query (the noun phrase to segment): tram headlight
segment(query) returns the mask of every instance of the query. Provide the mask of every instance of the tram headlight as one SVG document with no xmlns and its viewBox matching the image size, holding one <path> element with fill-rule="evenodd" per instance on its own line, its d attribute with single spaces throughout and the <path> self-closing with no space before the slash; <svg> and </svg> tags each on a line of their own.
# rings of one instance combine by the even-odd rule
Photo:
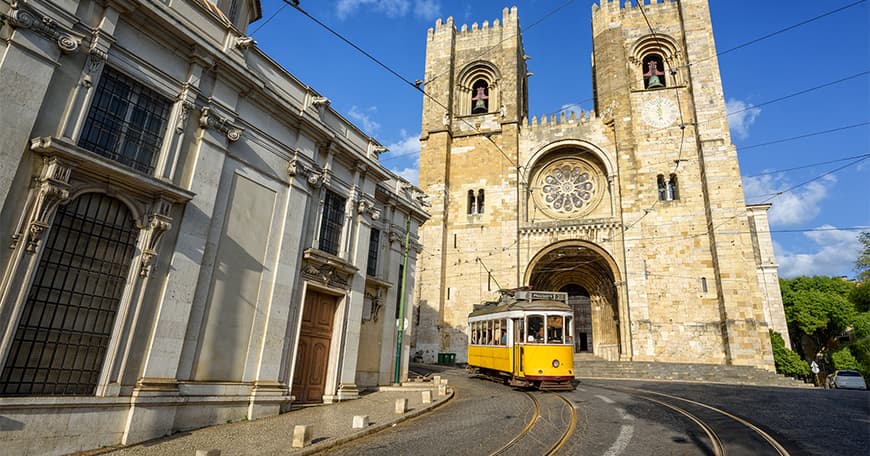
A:
<svg viewBox="0 0 870 456">
<path fill-rule="evenodd" d="M 554 359 L 552 363 L 552 365 L 554 368 L 558 368 L 560 366 L 560 362 L 556 359 Z"/>
</svg>

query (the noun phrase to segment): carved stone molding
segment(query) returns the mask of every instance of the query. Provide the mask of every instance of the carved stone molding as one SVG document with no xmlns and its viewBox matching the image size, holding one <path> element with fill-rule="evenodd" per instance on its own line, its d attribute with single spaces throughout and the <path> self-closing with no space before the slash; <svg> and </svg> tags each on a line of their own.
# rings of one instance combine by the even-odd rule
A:
<svg viewBox="0 0 870 456">
<path fill-rule="evenodd" d="M 257 43 L 252 37 L 248 36 L 237 37 L 235 45 L 238 49 L 246 50 L 257 45 Z"/>
<path fill-rule="evenodd" d="M 69 199 L 70 177 L 72 166 L 56 157 L 44 157 L 40 174 L 35 180 L 35 189 L 33 199 L 29 204 L 30 208 L 23 222 L 13 235 L 10 247 L 14 249 L 23 237 L 26 241 L 25 252 L 32 253 L 37 251 L 44 233 L 50 226 L 49 222 L 58 205 Z"/>
<path fill-rule="evenodd" d="M 202 108 L 200 118 L 200 125 L 203 129 L 214 128 L 224 134 L 231 143 L 239 140 L 244 129 L 233 124 L 229 118 L 223 117 L 213 113 L 211 113 L 211 109 L 208 105 Z"/>
<path fill-rule="evenodd" d="M 340 258 L 325 253 L 315 249 L 307 249 L 304 253 L 301 274 L 304 278 L 332 288 L 348 291 L 352 285 L 353 275 L 357 272 L 358 268 Z"/>
<path fill-rule="evenodd" d="M 176 124 L 176 133 L 181 134 L 183 132 L 191 113 L 195 108 L 194 100 L 196 96 L 190 84 L 186 83 L 182 85 L 182 89 L 176 98 L 176 100 L 181 102 L 181 108 L 178 113 L 178 118 Z"/>
<path fill-rule="evenodd" d="M 379 220 L 381 215 L 381 211 L 375 207 L 374 203 L 368 200 L 360 199 L 357 205 L 357 213 L 361 215 L 367 215 L 374 221 Z"/>
<path fill-rule="evenodd" d="M 29 29 L 46 38 L 55 41 L 60 50 L 65 53 L 74 53 L 79 49 L 80 41 L 71 32 L 58 25 L 55 20 L 39 12 L 29 5 L 16 0 L 12 0 L 10 5 L 12 9 L 7 17 L 13 27 L 24 29 Z"/>
<path fill-rule="evenodd" d="M 148 219 L 147 225 L 143 228 L 144 248 L 142 252 L 139 270 L 140 277 L 148 277 L 152 269 L 153 260 L 158 253 L 158 248 L 162 237 L 172 228 L 170 213 L 172 206 L 171 202 L 162 198 L 157 198 L 153 204 Z"/>
</svg>

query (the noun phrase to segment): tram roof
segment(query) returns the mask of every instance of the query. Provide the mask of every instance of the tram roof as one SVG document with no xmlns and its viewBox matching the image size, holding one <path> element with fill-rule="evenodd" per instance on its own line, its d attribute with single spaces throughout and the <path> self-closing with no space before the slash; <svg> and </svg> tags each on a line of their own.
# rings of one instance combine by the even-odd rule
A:
<svg viewBox="0 0 870 456">
<path fill-rule="evenodd" d="M 524 294 L 520 295 L 518 296 L 505 296 L 499 301 L 485 302 L 479 305 L 476 305 L 474 310 L 469 314 L 469 318 L 497 313 L 515 311 L 571 311 L 571 307 L 567 303 L 562 293 L 548 293 L 550 298 L 558 298 L 556 299 L 534 299 L 531 294 Z"/>
</svg>

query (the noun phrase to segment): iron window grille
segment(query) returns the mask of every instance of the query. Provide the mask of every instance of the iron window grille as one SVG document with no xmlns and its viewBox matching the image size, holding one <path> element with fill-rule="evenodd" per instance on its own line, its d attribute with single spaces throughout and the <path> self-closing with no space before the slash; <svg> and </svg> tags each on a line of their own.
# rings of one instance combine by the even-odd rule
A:
<svg viewBox="0 0 870 456">
<path fill-rule="evenodd" d="M 367 275 L 373 277 L 377 276 L 378 254 L 379 247 L 380 231 L 376 229 L 372 229 L 370 235 L 370 239 L 367 264 Z"/>
<path fill-rule="evenodd" d="M 344 218 L 344 211 L 346 203 L 346 199 L 332 191 L 327 190 L 323 209 L 321 226 L 319 240 L 319 249 L 330 254 L 337 255 L 340 241 Z"/>
<path fill-rule="evenodd" d="M 154 158 L 160 150 L 170 111 L 170 101 L 111 67 L 106 66 L 101 77 L 79 141 L 79 146 L 144 173 L 152 173 Z"/>
<path fill-rule="evenodd" d="M 131 213 L 120 201 L 102 194 L 89 193 L 79 197 L 67 205 L 60 207 L 48 237 L 4 366 L 0 375 L 0 395 L 12 396 L 57 395 L 90 395 L 94 394 L 135 249 L 137 233 Z"/>
</svg>

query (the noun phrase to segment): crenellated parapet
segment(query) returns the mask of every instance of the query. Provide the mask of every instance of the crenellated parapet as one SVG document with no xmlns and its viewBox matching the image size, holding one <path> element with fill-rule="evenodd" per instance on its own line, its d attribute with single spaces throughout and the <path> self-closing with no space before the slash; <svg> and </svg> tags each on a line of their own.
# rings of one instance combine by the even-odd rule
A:
<svg viewBox="0 0 870 456">
<path fill-rule="evenodd" d="M 477 32 L 491 32 L 500 33 L 504 30 L 514 33 L 519 32 L 519 19 L 516 6 L 509 8 L 504 8 L 501 20 L 497 18 L 491 22 L 486 20 L 481 23 L 474 22 L 470 26 L 467 24 L 462 24 L 458 29 L 455 27 L 453 17 L 448 17 L 444 22 L 439 18 L 436 22 L 435 27 L 428 30 L 427 37 L 430 41 L 434 39 L 436 34 L 447 32 L 457 32 L 462 35 L 473 34 Z"/>
<path fill-rule="evenodd" d="M 628 0 L 623 3 L 618 0 L 600 0 L 600 4 L 593 4 L 592 9 L 593 30 L 604 30 L 609 24 L 633 19 L 637 17 L 643 20 L 643 15 L 656 15 L 665 12 L 676 12 L 678 7 L 678 0 L 643 0 L 643 10 L 642 12 L 637 0 L 632 1 Z"/>
<path fill-rule="evenodd" d="M 533 116 L 527 123 L 523 131 L 530 134 L 553 133 L 568 130 L 573 130 L 579 127 L 604 126 L 603 120 L 597 116 L 595 112 L 581 110 L 567 112 L 563 111 L 557 114 L 542 115 L 540 118 Z"/>
</svg>

